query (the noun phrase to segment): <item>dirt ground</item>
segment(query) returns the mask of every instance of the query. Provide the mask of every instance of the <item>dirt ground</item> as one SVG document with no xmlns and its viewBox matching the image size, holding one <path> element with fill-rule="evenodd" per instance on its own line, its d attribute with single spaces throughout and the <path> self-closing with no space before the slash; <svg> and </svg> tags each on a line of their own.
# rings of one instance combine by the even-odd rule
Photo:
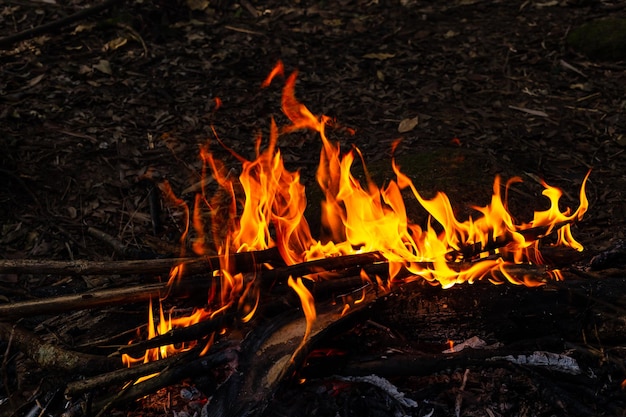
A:
<svg viewBox="0 0 626 417">
<path fill-rule="evenodd" d="M 176 254 L 182 226 L 176 214 L 165 208 L 158 225 L 150 218 L 149 185 L 141 177 L 150 169 L 167 178 L 177 196 L 190 201 L 203 168 L 198 149 L 204 144 L 229 167 L 238 168 L 233 157 L 215 141 L 215 136 L 242 156 L 252 158 L 257 132 L 268 133 L 270 116 L 284 123 L 280 110 L 280 81 L 263 90 L 260 85 L 279 59 L 288 72 L 299 70 L 296 96 L 315 114 L 325 114 L 337 121 L 329 135 L 347 149 L 356 144 L 377 178 L 384 179 L 389 171 L 392 141 L 402 139 L 395 156 L 421 192 L 445 191 L 459 207 L 488 202 L 494 175 L 519 176 L 525 181 L 513 198 L 521 213 L 545 207 L 538 179 L 564 189 L 563 203 L 575 207 L 581 182 L 591 168 L 588 190 L 590 205 L 586 218 L 573 229 L 590 257 L 626 235 L 626 64 L 592 61 L 572 50 L 565 41 L 569 30 L 593 18 L 626 15 L 619 1 L 535 1 L 461 0 L 433 2 L 423 0 L 257 1 L 232 2 L 146 0 L 125 2 L 56 31 L 11 45 L 0 53 L 0 257 L 11 259 L 104 260 Z M 0 38 L 64 17 L 92 4 L 82 0 L 9 0 L 0 6 Z M 312 188 L 320 145 L 313 135 L 293 133 L 279 140 L 288 168 L 301 170 L 304 183 Z M 0 274 L 0 299 L 50 286 L 72 290 L 71 284 L 56 277 L 38 278 Z M 116 249 L 88 230 L 91 226 L 111 236 L 123 246 Z M 406 119 L 418 122 L 408 130 L 398 128 Z"/>
</svg>

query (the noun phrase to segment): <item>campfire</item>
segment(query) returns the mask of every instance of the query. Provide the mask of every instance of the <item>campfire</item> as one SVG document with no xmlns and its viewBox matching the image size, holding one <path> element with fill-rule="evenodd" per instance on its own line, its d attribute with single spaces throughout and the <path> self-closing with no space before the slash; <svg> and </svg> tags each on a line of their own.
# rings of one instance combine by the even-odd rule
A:
<svg viewBox="0 0 626 417">
<path fill-rule="evenodd" d="M 574 253 L 584 248 L 572 235 L 572 226 L 583 218 L 588 206 L 585 188 L 589 173 L 581 179 L 578 207 L 562 209 L 562 190 L 542 182 L 549 208 L 535 211 L 533 217 L 522 222 L 508 208 L 508 192 L 522 180 L 494 178 L 490 204 L 474 208 L 475 216 L 459 220 L 453 203 L 441 192 L 430 198 L 424 197 L 393 157 L 391 163 L 395 178 L 380 186 L 371 179 L 364 158 L 356 146 L 346 152 L 325 133 L 330 129 L 342 128 L 328 116 L 316 116 L 295 98 L 297 72 L 286 75 L 280 61 L 261 86 L 266 89 L 284 79 L 281 105 L 287 124 L 270 120 L 269 137 L 256 137 L 256 158 L 250 160 L 238 154 L 217 136 L 200 150 L 203 177 L 199 191 L 191 203 L 180 198 L 165 179 L 149 169 L 140 179 L 152 182 L 183 227 L 180 258 L 99 263 L 89 262 L 4 263 L 3 271 L 19 272 L 36 269 L 41 273 L 153 273 L 169 272 L 169 278 L 161 282 L 0 305 L 1 317 L 15 318 L 137 303 L 148 304 L 147 324 L 137 329 L 137 336 L 125 335 L 128 343 L 109 348 L 107 356 L 69 351 L 36 338 L 18 324 L 0 323 L 0 334 L 12 348 L 24 351 L 43 367 L 72 375 L 57 393 L 45 393 L 48 404 L 38 403 L 41 413 L 53 408 L 68 415 L 103 415 L 110 410 L 188 378 L 209 374 L 214 382 L 214 392 L 200 394 L 185 387 L 190 398 L 200 397 L 206 415 L 243 416 L 264 414 L 279 389 L 333 373 L 323 358 L 342 359 L 339 349 L 325 353 L 320 343 L 357 325 L 374 305 L 396 293 L 427 292 L 429 287 L 448 290 L 481 282 L 529 287 L 558 286 L 564 279 L 559 267 L 545 262 L 542 252 L 563 249 Z M 278 143 L 280 138 L 303 131 L 313 132 L 322 143 L 316 177 L 321 193 L 321 232 L 311 230 L 305 211 L 308 203 L 299 172 L 286 169 Z M 386 379 L 359 371 L 365 362 L 344 361 L 341 366 L 351 377 L 341 380 L 346 384 L 366 383 L 378 387 L 405 409 L 418 405 L 403 396 Z M 481 360 L 510 361 L 519 364 L 539 363 L 566 373 L 581 373 L 577 363 L 566 355 L 537 352 L 511 359 L 499 354 L 480 354 Z M 487 344 L 478 338 L 447 342 L 446 354 L 455 356 L 466 349 L 478 351 Z M 212 146 L 221 146 L 240 162 L 240 167 L 230 170 L 211 153 Z M 429 215 L 425 224 L 412 223 L 405 207 L 418 204 Z M 358 179 L 353 173 L 354 164 L 361 163 L 364 175 Z M 390 360 L 398 375 L 403 362 Z M 428 368 L 429 358 L 421 357 L 420 367 Z M 210 190 L 208 178 L 213 178 L 218 188 Z"/>
</svg>

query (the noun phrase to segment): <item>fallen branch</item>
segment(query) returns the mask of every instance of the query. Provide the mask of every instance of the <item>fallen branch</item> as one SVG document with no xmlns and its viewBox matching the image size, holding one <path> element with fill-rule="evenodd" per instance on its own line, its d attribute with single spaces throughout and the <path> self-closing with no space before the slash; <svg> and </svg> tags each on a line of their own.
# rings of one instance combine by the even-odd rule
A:
<svg viewBox="0 0 626 417">
<path fill-rule="evenodd" d="M 17 326 L 17 324 L 11 324 L 0 321 L 0 340 L 8 341 L 12 342 L 10 348 L 14 348 L 18 349 L 32 359 L 42 368 L 80 375 L 94 375 L 106 371 L 120 368 L 122 364 L 118 359 L 70 351 L 49 343 L 46 343 L 34 334 Z"/>
<path fill-rule="evenodd" d="M 132 385 L 118 394 L 98 401 L 91 408 L 91 412 L 96 412 L 101 415 L 112 407 L 126 403 L 149 394 L 153 393 L 159 389 L 179 382 L 184 379 L 201 375 L 205 376 L 209 376 L 212 371 L 219 366 L 225 365 L 236 360 L 238 355 L 231 348 L 223 351 L 207 355 L 188 362 L 169 367 L 163 370 L 157 375 L 140 383 Z M 88 412 L 87 415 L 94 415 Z"/>
<path fill-rule="evenodd" d="M 75 398 L 81 394 L 99 388 L 134 380 L 141 377 L 161 372 L 165 370 L 178 366 L 192 366 L 188 362 L 196 362 L 202 349 L 202 345 L 191 350 L 159 360 L 133 366 L 128 368 L 118 369 L 111 372 L 100 374 L 96 376 L 71 382 L 67 384 L 64 394 L 68 399 Z M 220 345 L 222 351 L 233 346 L 230 342 L 224 346 Z M 211 349 L 215 350 L 216 345 Z"/>
<path fill-rule="evenodd" d="M 1 319 L 21 317 L 20 318 L 38 315 L 57 314 L 70 311 L 89 309 L 149 301 L 151 299 L 164 297 L 169 291 L 167 283 L 154 283 L 134 287 L 110 289 L 90 292 L 79 294 L 67 295 L 0 305 L 0 315 Z M 194 280 L 186 280 L 183 285 L 178 285 L 171 292 L 180 297 L 196 294 L 200 291 L 207 290 L 211 284 L 211 279 L 198 279 Z"/>
<path fill-rule="evenodd" d="M 166 296 L 169 292 L 173 296 L 182 297 L 204 292 L 214 283 L 210 276 L 196 279 L 182 279 L 170 288 L 166 283 L 158 283 L 122 288 L 102 290 L 72 295 L 67 295 L 0 305 L 0 317 L 12 318 L 46 314 L 56 314 L 69 311 L 148 301 L 153 298 Z M 298 276 L 336 269 L 348 268 L 384 260 L 377 252 L 337 257 L 327 258 L 262 272 L 257 278 L 270 285 L 276 281 L 284 281 L 290 276 Z M 220 268 L 226 260 L 235 262 L 228 265 L 240 272 L 253 270 L 263 262 L 271 260 L 278 251 L 269 249 L 264 251 L 236 253 L 227 258 L 223 256 L 195 259 L 183 264 L 187 274 L 202 272 L 206 273 Z M 133 261 L 124 261 L 119 265 L 98 265 L 96 269 L 100 267 L 118 271 L 128 263 L 139 264 L 144 263 L 153 267 L 170 267 L 181 263 L 171 260 Z M 66 271 L 74 262 L 64 262 L 62 266 Z M 255 275 L 251 274 L 247 280 L 255 279 Z M 0 274 L 2 271 L 2 264 L 0 260 Z"/>
<path fill-rule="evenodd" d="M 168 273 L 174 266 L 183 265 L 187 273 L 191 274 L 218 270 L 226 263 L 238 272 L 246 272 L 255 270 L 261 263 L 282 261 L 276 247 L 264 250 L 249 252 L 234 253 L 227 256 L 220 255 L 216 256 L 192 258 L 178 258 L 139 260 L 107 261 L 92 261 L 86 260 L 64 261 L 15 259 L 11 260 L 7 259 L 0 260 L 0 274 L 14 273 L 19 274 L 54 274 L 58 275 L 67 274 L 75 275 L 152 274 Z"/>
<path fill-rule="evenodd" d="M 148 349 L 200 339 L 213 333 L 219 331 L 232 324 L 237 316 L 236 311 L 231 308 L 215 315 L 212 319 L 208 319 L 186 327 L 176 328 L 172 329 L 167 332 L 150 339 L 119 347 L 112 356 L 116 356 L 124 354 L 132 355 L 143 354 Z"/>
</svg>

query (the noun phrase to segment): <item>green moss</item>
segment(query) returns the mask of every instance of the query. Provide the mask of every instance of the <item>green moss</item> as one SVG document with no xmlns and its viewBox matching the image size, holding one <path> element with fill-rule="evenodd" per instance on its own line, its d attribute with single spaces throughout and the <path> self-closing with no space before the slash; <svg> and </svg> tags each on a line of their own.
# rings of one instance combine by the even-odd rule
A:
<svg viewBox="0 0 626 417">
<path fill-rule="evenodd" d="M 607 18 L 605 19 L 600 19 L 589 22 L 571 31 L 567 39 L 568 44 L 575 50 L 584 54 L 593 59 L 604 60 L 619 60 L 626 59 L 626 19 Z"/>
</svg>

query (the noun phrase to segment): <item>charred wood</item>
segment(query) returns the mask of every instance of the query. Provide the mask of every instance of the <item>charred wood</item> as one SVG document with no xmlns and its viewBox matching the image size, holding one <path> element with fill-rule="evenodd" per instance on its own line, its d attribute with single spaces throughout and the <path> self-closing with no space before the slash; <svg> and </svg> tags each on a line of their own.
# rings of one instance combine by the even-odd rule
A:
<svg viewBox="0 0 626 417">
<path fill-rule="evenodd" d="M 130 381 L 136 380 L 141 377 L 158 373 L 179 366 L 185 368 L 194 366 L 199 358 L 203 346 L 199 346 L 188 351 L 156 361 L 149 362 L 133 366 L 128 368 L 118 369 L 107 373 L 103 373 L 89 378 L 71 382 L 67 384 L 64 394 L 69 399 L 75 398 L 81 394 L 101 388 Z M 212 355 L 217 355 L 216 351 L 223 352 L 233 348 L 233 344 L 228 342 L 218 345 L 214 345 L 209 356 L 209 362 Z"/>
<path fill-rule="evenodd" d="M 207 375 L 214 371 L 217 367 L 223 366 L 237 361 L 237 353 L 231 349 L 225 349 L 225 350 L 209 354 L 205 356 L 191 360 L 182 362 L 164 369 L 157 375 L 144 381 L 131 385 L 126 389 L 113 396 L 99 400 L 93 403 L 90 412 L 101 415 L 112 407 L 123 404 L 152 393 L 159 389 L 178 382 L 186 378 L 202 375 Z"/>
<path fill-rule="evenodd" d="M 305 331 L 306 324 L 304 318 L 290 311 L 278 317 L 259 324 L 246 337 L 242 344 L 238 372 L 234 373 L 215 393 L 209 410 L 209 417 L 230 417 L 260 415 L 265 409 L 276 390 L 296 376 L 298 370 L 311 348 L 319 340 L 347 330 L 368 313 L 368 308 L 376 298 L 370 297 L 357 307 L 349 310 L 342 315 L 341 306 L 326 305 L 322 311 L 318 311 L 317 318 L 313 324 L 309 338 L 303 341 L 302 336 Z"/>
</svg>

